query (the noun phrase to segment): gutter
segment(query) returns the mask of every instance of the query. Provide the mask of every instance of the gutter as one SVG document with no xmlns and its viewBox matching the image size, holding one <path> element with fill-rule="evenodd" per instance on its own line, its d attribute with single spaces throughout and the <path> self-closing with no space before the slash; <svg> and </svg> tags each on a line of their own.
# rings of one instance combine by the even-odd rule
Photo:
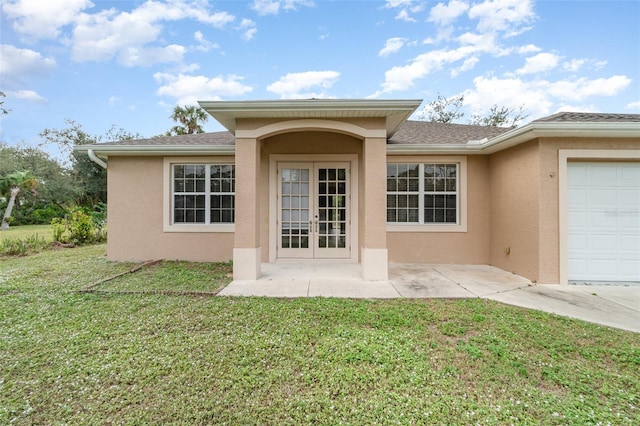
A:
<svg viewBox="0 0 640 426">
<path fill-rule="evenodd" d="M 119 155 L 130 156 L 191 155 L 235 155 L 235 145 L 210 145 L 208 146 L 202 145 L 110 145 L 100 146 L 100 144 L 84 145 L 75 147 L 74 150 L 80 152 L 87 152 L 88 155 L 91 150 L 95 156 L 99 155 L 103 157 L 115 156 Z"/>
<path fill-rule="evenodd" d="M 107 169 L 107 163 L 95 155 L 95 154 L 93 149 L 89 149 L 88 148 L 87 153 L 90 159 L 104 169 Z"/>
</svg>

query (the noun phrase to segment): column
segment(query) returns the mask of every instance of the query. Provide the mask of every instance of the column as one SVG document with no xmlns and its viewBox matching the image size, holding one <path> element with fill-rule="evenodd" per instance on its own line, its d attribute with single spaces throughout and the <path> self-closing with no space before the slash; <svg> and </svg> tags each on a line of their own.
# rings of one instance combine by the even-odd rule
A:
<svg viewBox="0 0 640 426">
<path fill-rule="evenodd" d="M 260 142 L 254 138 L 236 138 L 235 171 L 235 234 L 233 256 L 233 280 L 257 280 L 261 273 L 260 221 L 260 201 L 258 189 L 260 170 Z"/>
<path fill-rule="evenodd" d="M 386 138 L 376 138 L 365 138 L 363 143 L 364 191 L 364 228 L 364 232 L 362 244 L 362 257 L 361 261 L 363 280 L 388 280 L 388 256 L 386 242 Z"/>
</svg>

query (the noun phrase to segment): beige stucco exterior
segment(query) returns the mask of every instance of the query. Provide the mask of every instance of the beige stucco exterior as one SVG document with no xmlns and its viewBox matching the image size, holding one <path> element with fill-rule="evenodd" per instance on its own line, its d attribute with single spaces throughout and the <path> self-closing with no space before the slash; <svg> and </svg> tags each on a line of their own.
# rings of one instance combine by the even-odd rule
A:
<svg viewBox="0 0 640 426">
<path fill-rule="evenodd" d="M 280 261 L 277 251 L 277 164 L 307 162 L 348 164 L 350 168 L 350 257 L 340 260 L 361 264 L 363 278 L 373 280 L 387 280 L 387 262 L 408 263 L 489 264 L 541 283 L 566 283 L 566 168 L 569 161 L 640 161 L 640 136 L 606 137 L 598 136 L 547 137 L 525 129 L 499 141 L 503 146 L 490 146 L 486 151 L 464 146 L 452 152 L 432 152 L 429 147 L 398 152 L 387 145 L 388 118 L 345 114 L 339 117 L 329 117 L 321 110 L 317 115 L 294 117 L 239 116 L 231 125 L 235 138 L 235 146 L 224 154 L 179 152 L 118 152 L 108 156 L 108 259 L 138 261 L 157 259 L 180 259 L 192 261 L 234 261 L 234 279 L 254 279 L 260 276 L 262 263 Z M 459 221 L 451 226 L 386 224 L 386 164 L 391 163 L 429 163 L 434 161 L 459 164 Z M 235 164 L 236 176 L 235 203 L 235 223 L 223 225 L 171 225 L 171 165 L 175 163 L 216 163 Z"/>
<path fill-rule="evenodd" d="M 176 259 L 194 261 L 230 261 L 234 242 L 234 233 L 230 232 L 213 233 L 191 232 L 164 232 L 163 215 L 168 213 L 164 201 L 163 192 L 168 184 L 163 173 L 164 157 L 131 157 L 111 156 L 108 162 L 108 232 L 107 255 L 110 260 L 123 261 L 140 261 L 160 259 Z"/>
</svg>

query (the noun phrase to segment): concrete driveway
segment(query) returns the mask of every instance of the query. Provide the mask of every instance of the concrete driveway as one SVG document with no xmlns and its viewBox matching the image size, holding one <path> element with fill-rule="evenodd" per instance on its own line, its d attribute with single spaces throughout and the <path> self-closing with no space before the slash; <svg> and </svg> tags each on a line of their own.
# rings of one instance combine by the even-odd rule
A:
<svg viewBox="0 0 640 426">
<path fill-rule="evenodd" d="M 330 297 L 376 299 L 395 298 L 479 298 L 492 300 L 508 304 L 547 312 L 640 333 L 640 285 L 616 286 L 600 286 L 535 284 L 520 276 L 487 265 L 449 265 L 389 264 L 389 281 L 363 281 L 360 277 L 360 266 L 351 264 L 310 263 L 283 263 L 262 265 L 262 276 L 257 281 L 234 281 L 218 294 L 222 296 L 304 297 Z"/>
</svg>

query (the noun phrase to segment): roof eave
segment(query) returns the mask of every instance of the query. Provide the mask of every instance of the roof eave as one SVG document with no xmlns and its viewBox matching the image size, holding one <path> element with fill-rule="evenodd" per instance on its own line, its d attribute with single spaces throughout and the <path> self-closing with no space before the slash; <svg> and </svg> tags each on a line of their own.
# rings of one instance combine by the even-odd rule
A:
<svg viewBox="0 0 640 426">
<path fill-rule="evenodd" d="M 331 111 L 337 119 L 341 113 L 360 113 L 362 117 L 385 117 L 387 122 L 386 127 L 387 137 L 391 137 L 402 123 L 408 119 L 411 115 L 422 103 L 422 99 L 389 100 L 367 99 L 299 99 L 295 100 L 231 101 L 198 101 L 199 105 L 230 132 L 235 135 L 237 118 L 282 118 L 282 113 L 289 113 L 291 118 L 313 118 L 314 113 Z"/>
<path fill-rule="evenodd" d="M 634 122 L 602 123 L 569 123 L 551 122 L 549 123 L 531 123 L 519 128 L 508 131 L 492 138 L 481 144 L 409 144 L 387 145 L 387 153 L 392 154 L 402 155 L 431 154 L 492 154 L 538 138 L 550 137 L 573 137 L 640 138 L 640 124 Z"/>
<path fill-rule="evenodd" d="M 229 145 L 222 146 L 216 145 L 117 145 L 112 145 L 100 146 L 100 144 L 93 144 L 91 145 L 81 145 L 74 148 L 75 151 L 82 152 L 87 152 L 92 149 L 95 154 L 105 157 L 122 155 L 131 156 L 186 155 L 235 155 L 235 145 Z"/>
</svg>

